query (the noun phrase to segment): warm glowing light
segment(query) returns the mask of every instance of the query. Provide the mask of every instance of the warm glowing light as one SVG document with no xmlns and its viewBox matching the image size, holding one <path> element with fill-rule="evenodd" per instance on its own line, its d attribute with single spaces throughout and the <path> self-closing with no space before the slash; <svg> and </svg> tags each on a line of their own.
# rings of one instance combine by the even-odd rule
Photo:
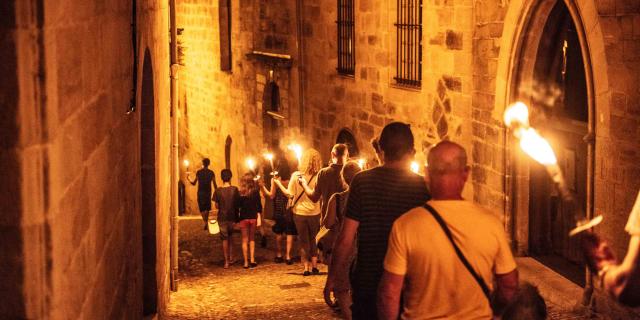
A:
<svg viewBox="0 0 640 320">
<path fill-rule="evenodd" d="M 529 113 L 527 105 L 521 102 L 517 102 L 509 106 L 505 111 L 504 116 L 504 120 L 507 127 L 514 127 L 516 128 L 520 126 L 523 127 L 529 127 Z"/>
<path fill-rule="evenodd" d="M 414 161 L 412 161 L 411 164 L 411 171 L 412 171 L 417 174 L 418 172 L 419 174 L 419 166 L 418 162 Z"/>
<path fill-rule="evenodd" d="M 248 168 L 252 171 L 254 171 L 255 167 L 256 167 L 256 163 L 254 159 L 252 158 L 247 158 L 246 160 L 246 164 Z"/>
<path fill-rule="evenodd" d="M 359 158 L 357 162 L 359 167 L 362 171 L 365 167 L 366 163 L 366 159 L 362 158 Z"/>
<path fill-rule="evenodd" d="M 262 156 L 264 156 L 264 158 L 270 161 L 272 161 L 274 157 L 272 153 L 266 153 Z"/>
<path fill-rule="evenodd" d="M 190 163 L 189 160 L 185 159 L 184 161 L 183 159 L 183 164 L 185 168 L 189 168 Z"/>
<path fill-rule="evenodd" d="M 520 146 L 524 152 L 538 162 L 544 165 L 553 165 L 557 163 L 557 159 L 553 150 L 548 142 L 542 137 L 532 128 L 528 128 L 526 129 L 520 129 Z"/>
<path fill-rule="evenodd" d="M 291 143 L 293 144 L 289 144 L 287 148 L 295 153 L 297 159 L 299 165 L 302 157 L 302 155 L 303 151 L 301 146 L 299 144 Z"/>
</svg>

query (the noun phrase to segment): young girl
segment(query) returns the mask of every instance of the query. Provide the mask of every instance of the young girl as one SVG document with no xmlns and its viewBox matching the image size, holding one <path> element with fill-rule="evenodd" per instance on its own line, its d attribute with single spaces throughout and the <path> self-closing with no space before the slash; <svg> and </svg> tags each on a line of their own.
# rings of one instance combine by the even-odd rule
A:
<svg viewBox="0 0 640 320">
<path fill-rule="evenodd" d="M 260 180 L 262 192 L 268 197 L 273 200 L 274 212 L 274 217 L 275 223 L 272 230 L 276 236 L 276 253 L 275 262 L 278 263 L 286 262 L 288 265 L 292 265 L 291 254 L 291 250 L 293 243 L 293 237 L 297 234 L 295 225 L 293 221 L 293 217 L 287 217 L 286 207 L 289 200 L 287 196 L 276 186 L 275 180 L 279 178 L 282 184 L 288 185 L 291 174 L 289 166 L 285 159 L 278 168 L 278 176 L 271 179 L 271 184 L 270 189 L 266 188 L 263 180 Z M 285 236 L 286 238 L 286 249 L 284 258 L 283 259 L 282 246 L 282 241 Z"/>
<path fill-rule="evenodd" d="M 299 180 L 304 179 L 310 188 L 315 188 L 317 180 L 317 174 L 322 165 L 320 153 L 313 149 L 308 149 L 304 153 L 300 162 L 299 170 L 293 173 L 287 188 L 281 182 L 276 179 L 276 184 L 284 194 L 288 196 L 294 204 L 293 210 L 294 214 L 294 220 L 300 242 L 301 257 L 304 267 L 303 275 L 308 276 L 312 274 L 319 274 L 319 270 L 317 266 L 318 253 L 315 238 L 319 230 L 321 209 L 320 202 L 313 202 L 306 194 Z"/>
<path fill-rule="evenodd" d="M 244 269 L 257 267 L 255 260 L 255 243 L 254 239 L 256 227 L 261 225 L 261 221 L 262 205 L 258 186 L 252 174 L 246 173 L 241 177 L 239 194 L 240 193 L 239 207 L 240 217 L 240 225 L 242 236 L 242 246 L 244 262 Z"/>
</svg>

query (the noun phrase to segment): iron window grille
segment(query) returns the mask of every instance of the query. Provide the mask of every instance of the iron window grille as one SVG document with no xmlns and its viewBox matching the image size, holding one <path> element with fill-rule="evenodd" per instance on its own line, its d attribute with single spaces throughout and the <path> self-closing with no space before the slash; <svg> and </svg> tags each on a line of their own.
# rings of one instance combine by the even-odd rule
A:
<svg viewBox="0 0 640 320">
<path fill-rule="evenodd" d="M 421 87 L 422 71 L 422 0 L 397 0 L 397 17 L 395 25 L 397 38 L 396 55 L 396 75 L 394 78 L 397 84 L 406 86 L 417 87 Z"/>
<path fill-rule="evenodd" d="M 355 75 L 355 47 L 354 0 L 337 0 L 337 33 L 338 43 L 337 47 L 338 61 L 337 71 L 342 74 L 351 75 Z"/>
</svg>

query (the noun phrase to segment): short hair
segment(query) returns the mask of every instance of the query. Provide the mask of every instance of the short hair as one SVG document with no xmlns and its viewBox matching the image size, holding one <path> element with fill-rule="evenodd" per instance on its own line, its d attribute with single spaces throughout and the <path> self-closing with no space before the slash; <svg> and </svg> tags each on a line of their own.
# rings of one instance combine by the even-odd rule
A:
<svg viewBox="0 0 640 320">
<path fill-rule="evenodd" d="M 347 155 L 348 149 L 347 145 L 342 143 L 337 143 L 339 144 L 335 144 L 332 149 L 332 153 L 334 153 L 336 157 L 345 157 L 343 156 Z"/>
<path fill-rule="evenodd" d="M 402 159 L 406 155 L 414 151 L 414 137 L 408 124 L 399 122 L 392 122 L 384 127 L 378 141 L 381 150 L 384 151 L 384 161 L 393 161 Z"/>
<path fill-rule="evenodd" d="M 210 159 L 208 158 L 204 158 L 202 161 L 203 166 L 208 167 L 210 164 Z"/>
<path fill-rule="evenodd" d="M 343 181 L 346 185 L 350 185 L 355 175 L 362 170 L 358 164 L 354 161 L 348 161 L 343 167 L 341 171 L 341 176 L 343 180 Z"/>
<path fill-rule="evenodd" d="M 231 180 L 232 176 L 232 171 L 229 169 L 224 169 L 222 170 L 220 175 L 223 182 L 228 182 Z"/>
<path fill-rule="evenodd" d="M 467 168 L 467 155 L 465 149 L 460 145 L 451 141 L 445 140 L 440 142 L 429 151 L 428 158 L 428 170 L 430 174 L 442 174 L 458 172 Z"/>
</svg>

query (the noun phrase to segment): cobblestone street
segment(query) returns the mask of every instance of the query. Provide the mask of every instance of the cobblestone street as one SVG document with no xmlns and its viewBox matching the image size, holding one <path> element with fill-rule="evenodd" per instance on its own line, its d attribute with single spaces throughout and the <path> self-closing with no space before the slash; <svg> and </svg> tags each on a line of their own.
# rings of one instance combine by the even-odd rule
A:
<svg viewBox="0 0 640 320">
<path fill-rule="evenodd" d="M 302 273 L 302 267 L 297 261 L 294 265 L 274 264 L 274 245 L 272 235 L 268 235 L 267 249 L 260 248 L 260 236 L 256 240 L 256 260 L 259 265 L 254 269 L 243 269 L 239 232 L 234 234 L 233 255 L 236 263 L 228 269 L 224 269 L 221 245 L 219 237 L 210 235 L 202 229 L 203 224 L 199 217 L 181 218 L 180 227 L 180 270 L 179 291 L 171 293 L 171 300 L 168 310 L 167 319 L 339 319 L 322 301 L 322 290 L 326 276 L 326 265 L 320 264 L 321 275 L 304 277 Z M 537 285 L 545 298 L 548 307 L 549 319 L 559 320 L 580 319 L 602 319 L 587 311 L 575 309 L 575 301 L 581 297 L 581 288 L 571 284 L 531 258 L 518 258 L 521 278 Z"/>
</svg>

